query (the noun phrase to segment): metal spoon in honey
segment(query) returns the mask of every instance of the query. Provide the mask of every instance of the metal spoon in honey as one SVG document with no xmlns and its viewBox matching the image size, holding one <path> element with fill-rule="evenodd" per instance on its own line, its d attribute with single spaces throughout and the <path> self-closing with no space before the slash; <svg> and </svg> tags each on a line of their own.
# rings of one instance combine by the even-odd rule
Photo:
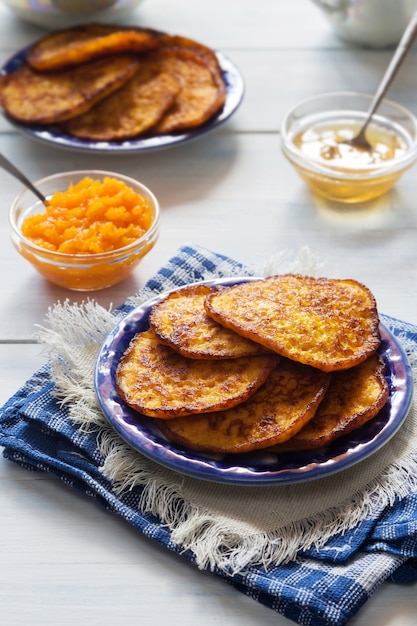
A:
<svg viewBox="0 0 417 626">
<path fill-rule="evenodd" d="M 417 34 L 417 10 L 410 21 L 405 30 L 387 69 L 383 77 L 376 93 L 373 99 L 365 120 L 358 134 L 351 139 L 342 142 L 350 145 L 355 148 L 372 152 L 373 148 L 366 137 L 366 131 L 372 117 L 379 105 L 387 90 L 411 47 Z"/>
</svg>

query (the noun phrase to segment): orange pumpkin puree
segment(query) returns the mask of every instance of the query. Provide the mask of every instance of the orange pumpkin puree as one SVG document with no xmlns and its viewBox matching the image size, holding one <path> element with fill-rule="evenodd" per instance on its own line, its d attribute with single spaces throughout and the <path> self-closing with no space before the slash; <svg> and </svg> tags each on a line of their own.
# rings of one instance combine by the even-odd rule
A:
<svg viewBox="0 0 417 626">
<path fill-rule="evenodd" d="M 142 236 L 152 226 L 152 210 L 146 199 L 129 187 L 124 182 L 107 176 L 101 181 L 86 177 L 75 184 L 71 184 L 67 190 L 54 193 L 48 201 L 45 213 L 27 217 L 22 224 L 22 234 L 38 246 L 57 252 L 71 254 L 94 254 L 107 252 L 127 246 Z"/>
</svg>

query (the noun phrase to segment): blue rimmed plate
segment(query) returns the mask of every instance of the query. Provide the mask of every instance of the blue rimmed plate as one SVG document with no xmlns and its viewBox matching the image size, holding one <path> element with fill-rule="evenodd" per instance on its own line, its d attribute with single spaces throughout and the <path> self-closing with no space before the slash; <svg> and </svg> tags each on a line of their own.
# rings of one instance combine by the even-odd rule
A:
<svg viewBox="0 0 417 626">
<path fill-rule="evenodd" d="M 148 318 L 151 307 L 168 294 L 164 293 L 136 308 L 121 321 L 108 336 L 100 349 L 95 368 L 95 387 L 100 406 L 113 429 L 132 447 L 156 462 L 177 472 L 197 478 L 222 483 L 237 485 L 259 486 L 296 483 L 321 478 L 348 468 L 374 453 L 387 443 L 400 427 L 408 414 L 412 398 L 413 388 L 412 372 L 407 357 L 398 342 L 388 329 L 381 325 L 381 344 L 379 350 L 385 362 L 390 392 L 389 401 L 376 417 L 356 431 L 338 440 L 322 450 L 281 455 L 267 451 L 259 451 L 238 455 L 210 455 L 192 451 L 167 441 L 153 420 L 144 416 L 129 408 L 118 395 L 115 388 L 115 372 L 118 363 L 134 334 L 148 329 Z M 230 285 L 257 279 L 245 277 L 212 280 L 204 283 L 211 286 Z"/>
<path fill-rule="evenodd" d="M 234 63 L 225 55 L 219 51 L 215 51 L 226 87 L 226 99 L 222 109 L 204 124 L 195 129 L 185 132 L 149 137 L 138 137 L 122 141 L 91 141 L 78 139 L 66 134 L 57 126 L 25 125 L 4 114 L 9 123 L 24 135 L 33 140 L 59 148 L 80 152 L 109 154 L 118 153 L 124 154 L 146 152 L 175 146 L 198 138 L 215 129 L 228 120 L 237 109 L 242 101 L 244 93 L 244 83 L 242 75 Z M 18 52 L 6 62 L 1 71 L 2 75 L 11 74 L 26 63 L 26 56 L 29 46 Z"/>
</svg>

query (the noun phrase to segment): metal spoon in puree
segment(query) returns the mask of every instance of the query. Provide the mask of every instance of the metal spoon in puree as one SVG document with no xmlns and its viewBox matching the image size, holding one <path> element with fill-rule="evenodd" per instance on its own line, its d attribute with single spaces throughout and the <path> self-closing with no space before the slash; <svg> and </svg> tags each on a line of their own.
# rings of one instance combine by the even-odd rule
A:
<svg viewBox="0 0 417 626">
<path fill-rule="evenodd" d="M 31 181 L 18 169 L 5 157 L 0 153 L 0 166 L 9 173 L 15 177 L 33 192 L 42 202 L 45 205 L 47 201 L 46 198 L 39 189 L 35 187 Z"/>
<path fill-rule="evenodd" d="M 358 134 L 353 138 L 342 142 L 358 148 L 364 150 L 372 151 L 372 147 L 366 138 L 366 130 L 371 119 L 402 63 L 411 47 L 414 40 L 417 34 L 417 10 L 411 19 L 404 32 L 388 67 L 383 77 L 369 109 L 365 121 Z"/>
</svg>

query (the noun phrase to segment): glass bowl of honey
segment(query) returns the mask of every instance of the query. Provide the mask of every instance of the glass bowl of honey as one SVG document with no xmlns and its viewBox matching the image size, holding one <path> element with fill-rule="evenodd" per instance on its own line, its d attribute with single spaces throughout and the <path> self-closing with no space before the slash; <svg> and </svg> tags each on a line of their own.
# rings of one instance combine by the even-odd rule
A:
<svg viewBox="0 0 417 626">
<path fill-rule="evenodd" d="M 359 132 L 367 116 L 373 96 L 354 92 L 335 92 L 312 97 L 297 104 L 284 116 L 281 126 L 281 145 L 284 155 L 313 192 L 332 201 L 344 203 L 357 203 L 371 200 L 389 191 L 403 174 L 417 160 L 417 120 L 413 114 L 398 103 L 384 98 L 367 127 L 366 137 L 371 146 L 370 150 L 356 147 L 349 143 Z"/>
</svg>

